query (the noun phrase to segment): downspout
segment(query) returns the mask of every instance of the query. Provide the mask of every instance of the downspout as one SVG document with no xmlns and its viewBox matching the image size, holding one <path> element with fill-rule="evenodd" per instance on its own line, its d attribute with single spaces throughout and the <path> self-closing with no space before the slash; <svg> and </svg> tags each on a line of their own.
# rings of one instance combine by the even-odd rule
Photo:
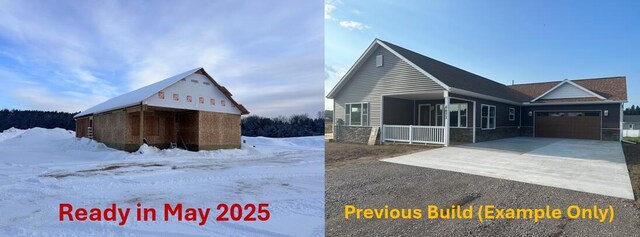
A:
<svg viewBox="0 0 640 237">
<path fill-rule="evenodd" d="M 335 131 L 336 127 L 336 117 L 335 102 L 336 104 L 335 99 L 332 99 L 332 108 L 333 106 L 332 123 L 333 125 L 332 130 L 334 137 L 334 141 L 335 139 L 335 135 L 336 135 Z"/>
<path fill-rule="evenodd" d="M 619 137 L 619 141 L 622 141 L 623 139 L 623 116 L 624 118 L 623 109 L 624 103 L 621 103 L 620 106 L 620 115 L 619 120 L 620 126 Z"/>
</svg>

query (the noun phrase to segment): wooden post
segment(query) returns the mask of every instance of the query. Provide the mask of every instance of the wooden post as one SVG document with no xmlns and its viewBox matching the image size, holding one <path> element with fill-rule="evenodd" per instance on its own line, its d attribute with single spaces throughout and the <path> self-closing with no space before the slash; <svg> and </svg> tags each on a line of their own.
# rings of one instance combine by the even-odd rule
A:
<svg viewBox="0 0 640 237">
<path fill-rule="evenodd" d="M 144 111 L 145 107 L 144 104 L 141 104 L 140 107 L 140 120 L 139 127 L 140 125 L 139 132 L 139 140 L 141 146 L 144 142 L 144 136 L 143 138 L 144 130 Z"/>
</svg>

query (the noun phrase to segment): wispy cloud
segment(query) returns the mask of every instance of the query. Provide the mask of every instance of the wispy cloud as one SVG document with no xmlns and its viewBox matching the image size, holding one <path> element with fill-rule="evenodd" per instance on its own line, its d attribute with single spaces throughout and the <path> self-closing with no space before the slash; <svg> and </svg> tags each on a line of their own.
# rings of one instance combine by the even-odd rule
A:
<svg viewBox="0 0 640 237">
<path fill-rule="evenodd" d="M 0 76 L 8 75 L 31 83 L 15 83 L 3 85 L 0 96 L 1 106 L 72 111 L 78 111 L 117 95 L 196 67 L 204 67 L 214 78 L 233 92 L 235 98 L 246 106 L 254 114 L 272 116 L 300 113 L 312 114 L 321 109 L 323 50 L 323 22 L 318 20 L 322 10 L 318 2 L 303 3 L 285 0 L 277 2 L 257 2 L 250 4 L 231 2 L 190 1 L 186 3 L 175 4 L 169 1 L 144 4 L 127 1 L 36 2 L 30 1 L 0 1 L 0 60 L 3 66 L 0 70 Z M 319 99 L 314 104 L 310 98 L 301 100 L 309 102 L 301 105 L 295 94 L 280 90 L 280 86 L 298 88 Z M 283 93 L 263 93 L 255 88 L 270 88 Z M 262 104 L 281 100 L 276 110 Z M 194 14 L 193 9 L 198 9 L 198 14 Z"/>
<path fill-rule="evenodd" d="M 344 75 L 345 71 L 345 70 L 337 68 L 334 66 L 327 64 L 326 64 L 324 68 L 325 78 L 325 80 L 337 80 L 341 78 Z"/>
<path fill-rule="evenodd" d="M 324 8 L 324 18 L 327 19 L 335 19 L 329 14 L 337 7 L 334 5 L 329 3 L 325 3 Z"/>
<path fill-rule="evenodd" d="M 329 0 L 325 2 L 324 9 L 324 16 L 325 20 L 330 20 L 337 23 L 340 26 L 346 29 L 351 30 L 357 30 L 361 31 L 367 29 L 371 27 L 361 22 L 352 20 L 341 20 L 337 17 L 333 16 L 332 12 L 334 12 L 338 9 L 338 5 L 343 5 L 344 3 L 340 0 Z M 349 12 L 354 15 L 359 15 L 363 13 L 360 10 L 354 9 Z M 344 13 L 346 12 L 342 11 Z"/>
<path fill-rule="evenodd" d="M 368 26 L 360 22 L 354 21 L 340 21 L 339 24 L 342 27 L 351 30 L 363 30 L 371 27 Z"/>
</svg>

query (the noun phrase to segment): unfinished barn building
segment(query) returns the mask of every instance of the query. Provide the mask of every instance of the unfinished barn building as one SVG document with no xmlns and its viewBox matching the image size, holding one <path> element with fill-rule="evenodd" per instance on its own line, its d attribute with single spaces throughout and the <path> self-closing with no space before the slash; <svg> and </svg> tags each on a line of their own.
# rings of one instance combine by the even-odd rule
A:
<svg viewBox="0 0 640 237">
<path fill-rule="evenodd" d="M 160 148 L 170 148 L 177 147 L 189 150 L 205 150 L 231 148 L 241 148 L 241 115 L 250 113 L 241 104 L 237 103 L 227 89 L 219 84 L 202 68 L 197 68 L 158 82 L 111 99 L 88 109 L 75 116 L 76 124 L 76 137 L 87 137 L 103 143 L 112 148 L 128 151 L 136 151 L 143 143 Z"/>
</svg>

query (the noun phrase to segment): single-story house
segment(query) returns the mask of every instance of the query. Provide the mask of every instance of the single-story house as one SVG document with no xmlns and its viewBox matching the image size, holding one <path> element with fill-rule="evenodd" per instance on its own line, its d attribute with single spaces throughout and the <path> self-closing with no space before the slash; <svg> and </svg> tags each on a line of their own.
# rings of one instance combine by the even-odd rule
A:
<svg viewBox="0 0 640 237">
<path fill-rule="evenodd" d="M 623 118 L 623 129 L 626 130 L 640 130 L 640 115 L 624 115 Z"/>
<path fill-rule="evenodd" d="M 204 150 L 226 148 L 239 148 L 241 144 L 241 115 L 250 113 L 242 105 L 237 103 L 227 89 L 219 84 L 202 68 L 196 68 L 119 96 L 92 107 L 76 115 L 76 137 L 87 137 L 103 143 L 110 147 L 127 151 L 135 151 L 144 143 L 161 148 L 179 147 L 190 150 Z"/>
<path fill-rule="evenodd" d="M 518 136 L 548 137 L 605 140 L 621 140 L 623 102 L 627 102 L 626 78 L 622 76 L 616 77 L 554 81 L 538 83 L 505 85 L 376 38 L 362 55 L 330 92 L 326 98 L 333 99 L 334 115 L 334 139 L 338 141 L 366 143 L 374 138 L 381 142 L 433 143 L 447 145 L 451 142 L 469 143 Z"/>
</svg>

